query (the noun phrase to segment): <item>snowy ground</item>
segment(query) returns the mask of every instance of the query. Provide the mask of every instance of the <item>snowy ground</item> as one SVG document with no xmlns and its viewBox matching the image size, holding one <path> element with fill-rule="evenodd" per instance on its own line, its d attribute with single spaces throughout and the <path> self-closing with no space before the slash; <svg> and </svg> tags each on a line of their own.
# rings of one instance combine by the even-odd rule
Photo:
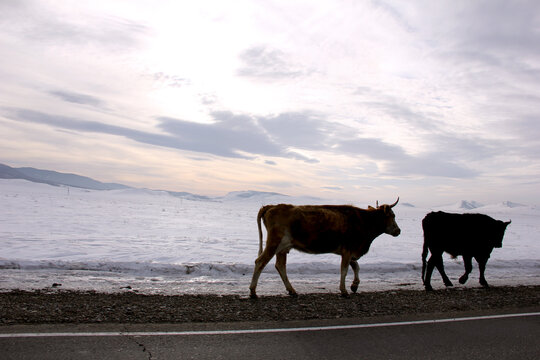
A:
<svg viewBox="0 0 540 360">
<path fill-rule="evenodd" d="M 218 202 L 185 200 L 162 192 L 146 190 L 124 190 L 98 191 L 52 186 L 19 180 L 0 179 L 0 290 L 49 288 L 56 282 L 63 289 L 94 290 L 107 292 L 130 291 L 167 294 L 194 293 L 247 294 L 253 266 L 258 250 L 256 215 L 261 205 L 280 202 L 299 203 L 315 202 L 308 199 L 273 196 L 244 198 L 240 196 L 228 196 Z M 402 234 L 396 238 L 384 234 L 375 240 L 368 254 L 359 260 L 361 282 L 359 290 L 383 290 L 397 288 L 422 289 L 420 277 L 422 244 L 421 220 L 430 210 L 464 211 L 461 204 L 433 209 L 424 209 L 400 205 L 394 208 Z M 502 249 L 494 249 L 485 275 L 491 285 L 517 285 L 540 284 L 540 209 L 534 206 L 514 206 L 511 202 L 480 207 L 470 211 L 488 214 L 497 219 L 512 222 L 506 233 Z M 290 251 L 287 265 L 290 280 L 298 292 L 338 292 L 340 258 L 335 255 L 311 255 Z M 283 294 L 285 289 L 274 268 L 272 261 L 260 278 L 258 294 Z M 463 272 L 463 262 L 445 257 L 445 264 L 448 274 L 458 287 L 457 279 Z M 478 273 L 476 266 L 466 286 L 478 286 Z M 441 278 L 435 270 L 432 283 L 435 288 L 443 288 Z M 368 204 L 353 204 L 365 208 Z M 350 271 L 347 282 L 353 279 Z"/>
</svg>

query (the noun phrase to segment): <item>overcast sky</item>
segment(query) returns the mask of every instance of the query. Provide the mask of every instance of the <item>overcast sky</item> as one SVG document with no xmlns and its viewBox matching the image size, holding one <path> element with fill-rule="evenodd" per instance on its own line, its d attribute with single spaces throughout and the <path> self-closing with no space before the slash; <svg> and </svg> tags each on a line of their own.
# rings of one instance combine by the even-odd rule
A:
<svg viewBox="0 0 540 360">
<path fill-rule="evenodd" d="M 536 1 L 333 1 L 151 1 L 48 1 L 0 0 L 0 162 L 14 167 L 27 166 L 80 174 L 100 180 L 142 187 L 218 195 L 237 190 L 273 191 L 291 195 L 307 195 L 358 202 L 393 202 L 397 198 L 418 205 L 438 205 L 466 199 L 489 203 L 507 200 L 540 205 L 540 3 Z"/>
</svg>

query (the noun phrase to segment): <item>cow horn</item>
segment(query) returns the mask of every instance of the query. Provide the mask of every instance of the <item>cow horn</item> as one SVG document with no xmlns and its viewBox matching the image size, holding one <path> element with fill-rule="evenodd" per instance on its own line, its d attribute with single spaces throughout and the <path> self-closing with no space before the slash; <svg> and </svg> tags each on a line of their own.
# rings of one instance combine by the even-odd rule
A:
<svg viewBox="0 0 540 360">
<path fill-rule="evenodd" d="M 376 208 L 378 208 L 379 207 L 378 200 L 376 202 Z"/>
<path fill-rule="evenodd" d="M 395 203 L 389 206 L 391 207 L 389 208 L 394 208 L 392 207 L 396 206 L 399 201 L 399 197 L 398 197 Z"/>
</svg>

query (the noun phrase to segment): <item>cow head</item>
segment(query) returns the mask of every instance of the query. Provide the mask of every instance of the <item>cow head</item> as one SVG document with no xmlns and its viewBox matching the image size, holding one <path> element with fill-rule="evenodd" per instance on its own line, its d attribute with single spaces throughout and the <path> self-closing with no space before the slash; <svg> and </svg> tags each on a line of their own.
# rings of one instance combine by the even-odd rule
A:
<svg viewBox="0 0 540 360">
<path fill-rule="evenodd" d="M 507 222 L 497 221 L 498 226 L 495 233 L 495 236 L 493 240 L 494 241 L 493 246 L 496 248 L 501 248 L 502 246 L 503 239 L 507 226 L 512 222 L 510 221 Z"/>
<path fill-rule="evenodd" d="M 392 209 L 395 205 L 396 206 L 399 200 L 399 196 L 395 203 L 388 205 L 385 204 L 377 207 L 379 209 L 384 213 L 385 224 L 385 228 L 384 233 L 391 235 L 395 237 L 399 235 L 401 231 L 395 220 L 395 215 Z M 377 204 L 378 206 L 378 201 Z"/>
</svg>

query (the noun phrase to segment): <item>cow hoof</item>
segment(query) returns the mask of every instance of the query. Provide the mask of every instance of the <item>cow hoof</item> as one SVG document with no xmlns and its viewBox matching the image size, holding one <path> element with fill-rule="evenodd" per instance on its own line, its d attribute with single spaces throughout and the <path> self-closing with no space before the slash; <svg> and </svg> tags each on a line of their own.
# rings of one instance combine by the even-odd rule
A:
<svg viewBox="0 0 540 360">
<path fill-rule="evenodd" d="M 298 294 L 295 292 L 289 292 L 289 296 L 292 297 L 296 298 L 297 296 L 298 298 Z"/>
<path fill-rule="evenodd" d="M 448 287 L 453 287 L 453 283 L 449 282 L 445 282 L 445 286 Z"/>
<path fill-rule="evenodd" d="M 484 288 L 489 289 L 490 287 L 487 282 L 483 281 L 485 282 L 480 282 L 480 283 Z"/>
<path fill-rule="evenodd" d="M 459 283 L 461 284 L 465 284 L 467 282 L 468 278 L 469 277 L 465 277 L 463 276 L 459 278 Z"/>
<path fill-rule="evenodd" d="M 358 288 L 358 285 L 351 285 L 351 291 L 354 293 L 356 293 Z"/>
<path fill-rule="evenodd" d="M 342 292 L 341 295 L 342 298 L 349 298 L 349 294 L 346 292 Z"/>
<path fill-rule="evenodd" d="M 425 290 L 429 292 L 432 291 L 433 291 L 433 289 L 431 285 L 426 285 L 425 288 Z"/>
<path fill-rule="evenodd" d="M 250 298 L 255 300 L 259 298 L 258 297 L 255 293 L 251 293 L 250 296 Z"/>
</svg>

